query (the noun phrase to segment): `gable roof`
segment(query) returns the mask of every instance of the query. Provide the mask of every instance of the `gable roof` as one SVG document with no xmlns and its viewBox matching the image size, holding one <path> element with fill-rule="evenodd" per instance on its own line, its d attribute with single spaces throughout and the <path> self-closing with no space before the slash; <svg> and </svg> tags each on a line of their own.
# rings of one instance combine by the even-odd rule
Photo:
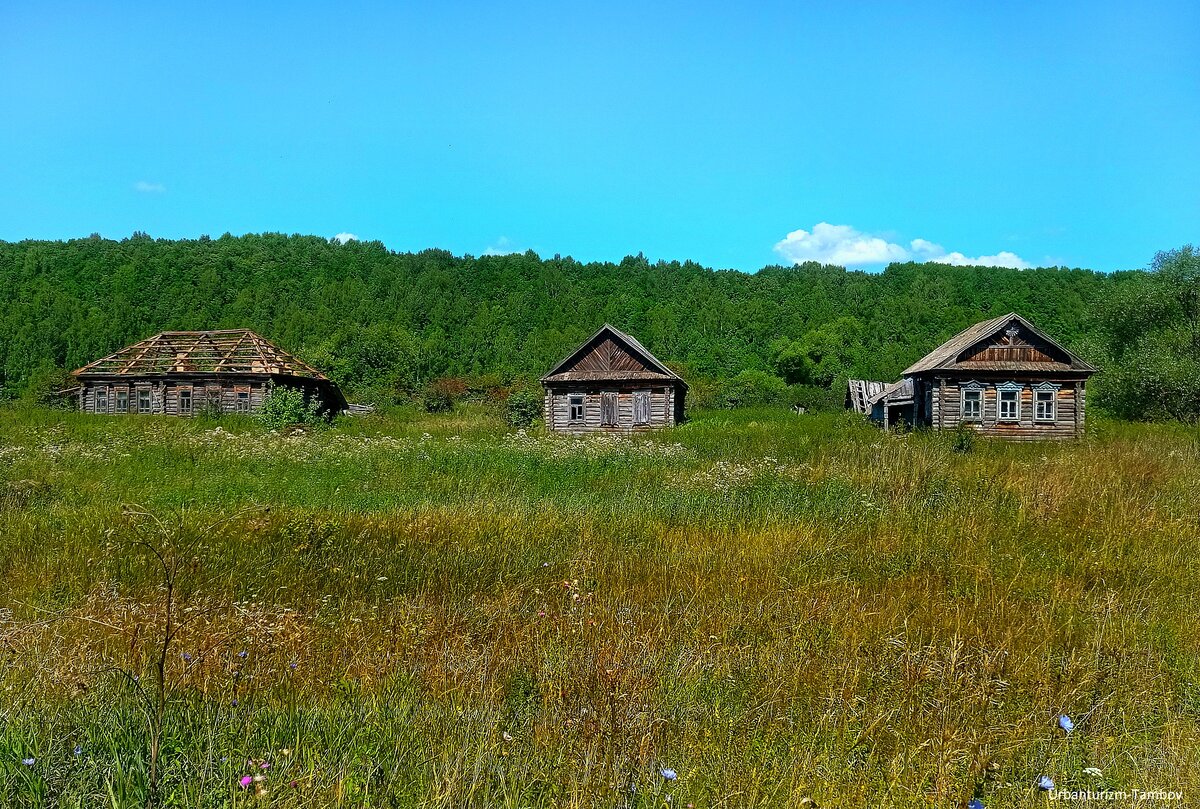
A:
<svg viewBox="0 0 1200 809">
<path fill-rule="evenodd" d="M 685 382 L 659 360 L 635 338 L 606 323 L 596 332 L 543 376 L 541 381 L 591 381 L 643 379 L 671 381 L 686 386 Z M 613 369 L 609 370 L 576 371 L 571 370 L 604 336 L 608 336 L 642 361 L 652 370 L 642 371 Z"/>
<path fill-rule="evenodd" d="M 1089 374 L 1098 370 L 1037 328 L 1030 321 L 1015 313 L 1011 313 L 972 325 L 947 341 L 902 372 L 906 376 L 930 371 L 953 370 L 960 367 L 960 355 L 985 340 L 992 337 L 1015 322 L 1067 357 L 1068 361 L 1055 363 L 1008 361 L 973 361 L 963 370 L 1024 371 L 1054 370 L 1083 372 Z"/>
<path fill-rule="evenodd" d="M 73 372 L 75 376 L 118 376 L 133 377 L 184 374 L 276 375 L 307 378 L 322 382 L 330 381 L 323 374 L 250 330 L 249 329 L 163 332 L 91 363 Z"/>
</svg>

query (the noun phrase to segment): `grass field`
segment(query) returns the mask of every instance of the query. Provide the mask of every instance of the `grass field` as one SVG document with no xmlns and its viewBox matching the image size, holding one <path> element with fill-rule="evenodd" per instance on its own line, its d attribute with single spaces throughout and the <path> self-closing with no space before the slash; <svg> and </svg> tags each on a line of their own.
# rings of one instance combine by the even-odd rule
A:
<svg viewBox="0 0 1200 809">
<path fill-rule="evenodd" d="M 1200 472 L 1200 430 L 1096 421 L 1080 443 L 1009 445 L 982 440 L 958 453 L 953 436 L 885 434 L 852 418 L 749 411 L 700 413 L 687 425 L 644 438 L 574 439 L 513 432 L 483 413 L 362 419 L 304 436 L 269 435 L 254 423 L 118 418 L 0 409 L 0 793 L 10 806 L 140 806 L 146 802 L 153 746 L 165 806 L 701 807 L 818 806 L 869 807 L 1045 806 L 1034 781 L 1049 775 L 1060 789 L 1182 790 L 1180 806 L 1200 804 Z M 170 569 L 172 640 L 163 651 L 168 597 L 156 550 Z M 1077 725 L 1069 736 L 1055 725 L 1061 713 Z"/>
</svg>

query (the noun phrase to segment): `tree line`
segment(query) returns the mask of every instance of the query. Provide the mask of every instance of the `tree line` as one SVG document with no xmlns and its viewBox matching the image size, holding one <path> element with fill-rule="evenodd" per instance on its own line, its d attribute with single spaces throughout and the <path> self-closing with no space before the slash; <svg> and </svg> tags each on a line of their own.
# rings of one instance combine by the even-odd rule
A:
<svg viewBox="0 0 1200 809">
<path fill-rule="evenodd" d="M 556 255 L 456 256 L 442 249 L 398 254 L 375 242 L 340 242 L 312 236 L 273 233 L 166 241 L 138 233 L 126 239 L 0 242 L 0 388 L 14 397 L 61 379 L 63 373 L 160 331 L 248 327 L 324 370 L 356 400 L 384 404 L 467 392 L 524 389 L 606 321 L 630 332 L 691 382 L 695 400 L 704 405 L 793 402 L 836 407 L 847 376 L 893 381 L 903 369 L 963 327 L 1009 311 L 1021 313 L 1104 371 L 1092 385 L 1091 403 L 1126 418 L 1196 418 L 1200 413 L 1200 259 L 1191 246 L 1158 254 L 1145 270 L 1111 273 L 1056 267 L 1025 270 L 900 262 L 873 274 L 827 265 L 767 266 L 755 273 L 708 269 L 692 261 L 650 262 L 640 254 L 615 262 L 584 263 Z"/>
</svg>

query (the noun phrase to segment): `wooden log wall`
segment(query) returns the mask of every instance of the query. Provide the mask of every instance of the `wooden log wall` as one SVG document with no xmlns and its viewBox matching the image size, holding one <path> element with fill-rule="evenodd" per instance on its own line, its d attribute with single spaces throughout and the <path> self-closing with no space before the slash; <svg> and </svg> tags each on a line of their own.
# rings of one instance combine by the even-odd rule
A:
<svg viewBox="0 0 1200 809">
<path fill-rule="evenodd" d="M 640 388 L 595 387 L 547 390 L 545 397 L 545 418 L 547 427 L 552 430 L 577 433 L 588 432 L 629 432 L 647 430 L 674 424 L 676 420 L 676 396 L 674 386 L 662 387 Z M 649 424 L 634 424 L 634 397 L 637 390 L 650 390 Z M 613 425 L 602 424 L 602 399 L 605 391 L 617 393 L 617 423 Z M 576 422 L 570 421 L 570 400 L 573 395 L 582 395 L 584 402 L 584 419 Z"/>
<path fill-rule="evenodd" d="M 82 412 L 99 413 L 97 392 L 103 389 L 107 391 L 105 414 L 139 414 L 139 394 L 149 393 L 151 415 L 194 415 L 212 407 L 223 413 L 238 413 L 239 393 L 248 394 L 248 408 L 245 412 L 254 412 L 260 407 L 270 390 L 270 383 L 262 379 L 232 379 L 146 380 L 112 381 L 84 380 L 81 384 L 79 404 Z M 180 394 L 182 390 L 190 391 L 192 396 L 192 410 L 190 414 L 180 412 Z M 126 405 L 124 409 L 118 408 L 118 400 L 123 398 Z"/>
<path fill-rule="evenodd" d="M 1056 381 L 1060 386 L 1055 392 L 1055 417 L 1052 422 L 1035 419 L 1035 386 L 1042 381 L 1014 381 L 1021 386 L 1019 393 L 1019 419 L 1015 421 L 1001 421 L 998 417 L 999 390 L 996 382 L 982 382 L 981 420 L 965 422 L 962 417 L 962 392 L 965 381 L 941 378 L 932 381 L 927 393 L 930 410 L 929 424 L 936 429 L 956 429 L 961 423 L 981 433 L 1016 440 L 1037 440 L 1074 438 L 1082 435 L 1084 423 L 1084 383 L 1073 380 Z"/>
</svg>

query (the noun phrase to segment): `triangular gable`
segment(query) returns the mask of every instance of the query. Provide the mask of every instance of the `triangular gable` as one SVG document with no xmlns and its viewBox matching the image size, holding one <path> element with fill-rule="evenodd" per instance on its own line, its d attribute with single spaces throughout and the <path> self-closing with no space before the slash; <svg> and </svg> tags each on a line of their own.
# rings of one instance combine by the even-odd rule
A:
<svg viewBox="0 0 1200 809">
<path fill-rule="evenodd" d="M 617 377 L 627 374 L 639 377 L 648 376 L 659 376 L 681 381 L 679 377 L 656 358 L 636 339 L 606 323 L 578 348 L 542 377 L 545 381 L 563 374 L 574 373 L 584 373 Z"/>
<path fill-rule="evenodd" d="M 1013 369 L 1034 370 L 1042 366 L 1048 369 L 1065 370 L 1093 373 L 1097 370 L 1018 314 L 1010 313 L 1003 316 L 978 323 L 962 331 L 904 371 L 904 376 L 935 370 L 952 370 L 957 368 L 983 370 L 992 365 L 996 370 Z"/>
</svg>

